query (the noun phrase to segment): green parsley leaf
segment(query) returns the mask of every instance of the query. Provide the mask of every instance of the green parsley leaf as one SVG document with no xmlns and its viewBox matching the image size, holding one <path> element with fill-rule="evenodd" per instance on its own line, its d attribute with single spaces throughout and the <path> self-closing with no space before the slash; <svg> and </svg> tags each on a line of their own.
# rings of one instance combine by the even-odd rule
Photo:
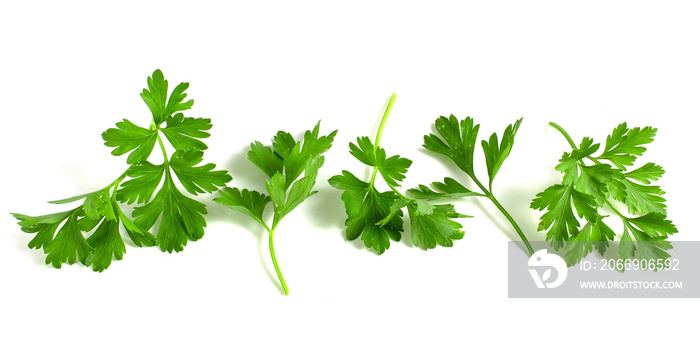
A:
<svg viewBox="0 0 700 356">
<path fill-rule="evenodd" d="M 248 159 L 260 169 L 270 178 L 279 172 L 283 172 L 284 166 L 282 157 L 273 152 L 272 148 L 264 145 L 258 141 L 256 141 L 251 144 L 251 148 L 248 154 Z"/>
<path fill-rule="evenodd" d="M 312 190 L 317 180 L 318 171 L 324 162 L 323 153 L 330 149 L 337 130 L 325 136 L 319 136 L 320 122 L 312 129 L 305 132 L 303 142 L 297 142 L 291 134 L 280 130 L 273 139 L 272 147 L 266 146 L 258 141 L 253 142 L 248 153 L 248 159 L 265 173 L 268 178 L 265 182 L 266 195 L 256 191 L 227 187 L 219 190 L 219 196 L 214 201 L 249 216 L 262 225 L 268 233 L 270 252 L 274 266 L 285 295 L 289 295 L 289 290 L 279 267 L 274 250 L 273 238 L 277 227 L 281 220 L 309 197 L 317 192 Z M 266 207 L 271 201 L 273 208 L 273 219 L 270 225 L 264 221 L 263 213 Z M 303 172 L 303 177 L 299 178 Z"/>
<path fill-rule="evenodd" d="M 622 123 L 613 130 L 612 134 L 607 137 L 606 144 L 604 151 L 597 159 L 600 160 L 608 160 L 621 170 L 625 170 L 625 167 L 633 164 L 637 157 L 642 155 L 647 149 L 641 145 L 652 143 L 657 130 L 651 127 L 638 128 L 628 129 L 626 123 Z"/>
<path fill-rule="evenodd" d="M 78 260 L 84 264 L 87 258 L 92 251 L 92 247 L 88 245 L 79 227 L 78 220 L 78 215 L 81 210 L 76 210 L 68 216 L 65 223 L 52 240 L 45 248 L 47 255 L 46 262 L 56 268 L 60 268 L 63 263 L 73 264 Z"/>
<path fill-rule="evenodd" d="M 586 222 L 585 226 L 578 232 L 575 239 L 573 239 L 566 244 L 566 251 L 565 258 L 568 265 L 571 266 L 578 264 L 584 258 L 595 248 L 600 254 L 604 254 L 609 246 L 608 241 L 614 240 L 615 235 L 614 231 L 603 222 L 603 217 L 597 217 L 597 218 Z"/>
<path fill-rule="evenodd" d="M 243 213 L 253 218 L 261 224 L 265 224 L 263 220 L 263 213 L 266 206 L 271 201 L 270 197 L 255 191 L 250 191 L 246 189 L 240 190 L 236 188 L 225 187 L 219 191 L 220 197 L 213 199 L 217 202 L 229 207 L 233 210 Z"/>
<path fill-rule="evenodd" d="M 215 191 L 220 187 L 225 186 L 225 183 L 232 179 L 225 171 L 214 171 L 216 166 L 210 163 L 200 166 L 195 166 L 203 161 L 203 151 L 189 150 L 187 151 L 177 151 L 173 154 L 170 162 L 170 166 L 177 176 L 180 182 L 190 194 L 211 193 Z"/>
<path fill-rule="evenodd" d="M 531 208 L 546 211 L 540 218 L 539 230 L 547 230 L 547 238 L 556 250 L 566 244 L 566 260 L 569 265 L 578 264 L 594 247 L 602 254 L 606 254 L 608 241 L 614 241 L 616 234 L 603 221 L 604 216 L 599 209 L 608 207 L 622 221 L 624 229 L 620 238 L 619 254 L 622 259 L 664 259 L 670 257 L 666 251 L 672 247 L 666 238 L 677 231 L 672 222 L 666 219 L 666 208 L 663 192 L 659 186 L 651 185 L 651 181 L 657 181 L 664 173 L 662 167 L 650 162 L 636 169 L 627 171 L 646 150 L 644 145 L 652 142 L 657 130 L 650 127 L 628 129 L 626 123 L 618 125 L 608 137 L 602 155 L 594 156 L 600 145 L 585 137 L 578 147 L 565 130 L 555 123 L 549 123 L 566 138 L 573 150 L 564 153 L 556 169 L 563 173 L 563 184 L 555 184 L 538 194 L 531 204 Z M 625 216 L 611 200 L 615 200 L 625 204 L 628 213 L 636 216 Z M 584 227 L 579 231 L 580 219 L 586 220 Z M 572 204 L 578 215 L 573 215 Z M 587 159 L 591 164 L 583 163 Z"/>
<path fill-rule="evenodd" d="M 124 119 L 123 121 L 116 124 L 117 128 L 110 128 L 101 135 L 105 141 L 105 145 L 109 147 L 116 147 L 112 152 L 113 155 L 119 156 L 132 151 L 127 160 L 127 164 L 135 164 L 147 160 L 151 154 L 157 139 L 157 132 L 153 130 L 145 129 L 134 124 L 128 120 Z"/>
<path fill-rule="evenodd" d="M 396 202 L 404 202 L 397 194 L 391 191 L 381 193 L 349 172 L 344 170 L 341 175 L 337 175 L 329 179 L 329 184 L 337 189 L 344 190 L 342 197 L 348 217 L 346 221 L 346 239 L 351 241 L 360 236 L 366 247 L 380 255 L 390 247 L 390 241 L 400 241 L 403 225 L 402 213 L 400 209 L 395 209 L 391 215 L 391 207 Z"/>
<path fill-rule="evenodd" d="M 183 195 L 176 187 L 170 175 L 166 174 L 165 182 L 152 201 L 145 205 L 134 208 L 135 225 L 144 232 L 151 229 L 160 216 L 161 222 L 159 230 L 155 236 L 156 244 L 163 252 L 180 252 L 189 240 L 194 241 L 199 240 L 203 235 L 206 222 L 203 216 L 207 211 L 204 204 Z"/>
<path fill-rule="evenodd" d="M 424 136 L 424 143 L 423 147 L 430 151 L 448 156 L 461 170 L 467 172 L 470 176 L 474 175 L 473 159 L 476 142 L 480 125 L 474 125 L 474 120 L 468 117 L 460 122 L 453 114 L 449 118 L 442 116 L 435 121 L 435 128 L 439 136 L 432 134 Z"/>
<path fill-rule="evenodd" d="M 143 90 L 141 96 L 151 111 L 153 116 L 153 120 L 156 125 L 160 125 L 167 117 L 179 111 L 183 111 L 191 108 L 194 102 L 193 100 L 183 102 L 186 96 L 183 92 L 189 87 L 189 83 L 180 83 L 173 91 L 168 101 L 166 103 L 168 83 L 163 74 L 160 70 L 156 70 L 153 74 L 147 81 L 148 88 Z"/>
<path fill-rule="evenodd" d="M 482 145 L 486 162 L 489 179 L 489 184 L 491 185 L 498 171 L 507 157 L 509 156 L 514 143 L 514 137 L 522 121 L 522 117 L 512 125 L 509 125 L 504 132 L 500 146 L 498 140 L 496 133 L 494 133 L 490 136 L 489 141 L 483 140 Z"/>
<path fill-rule="evenodd" d="M 463 238 L 465 232 L 461 231 L 462 225 L 451 219 L 468 217 L 468 216 L 457 213 L 452 204 L 432 205 L 426 201 L 416 200 L 408 204 L 408 211 L 411 223 L 411 236 L 413 244 L 424 250 L 435 248 L 438 245 L 445 247 L 453 247 L 453 240 L 459 240 Z"/>
<path fill-rule="evenodd" d="M 126 248 L 119 231 L 119 221 L 104 219 L 95 232 L 86 241 L 95 251 L 86 258 L 86 266 L 92 266 L 94 271 L 102 272 L 109 267 L 113 259 L 117 260 L 121 260 L 126 252 Z"/>
<path fill-rule="evenodd" d="M 479 189 L 481 193 L 469 189 L 455 179 L 450 177 L 444 178 L 444 182 L 432 182 L 435 191 L 423 185 L 408 191 L 418 199 L 433 199 L 456 198 L 473 196 L 488 198 L 501 212 L 508 220 L 526 246 L 530 254 L 534 253 L 533 248 L 518 225 L 512 217 L 496 198 L 493 192 L 493 184 L 495 177 L 512 150 L 515 136 L 522 122 L 522 118 L 506 128 L 499 143 L 498 135 L 494 132 L 488 140 L 482 140 L 481 144 L 483 151 L 489 178 L 488 188 L 477 178 L 474 166 L 474 152 L 480 126 L 470 116 L 460 121 L 452 114 L 449 118 L 442 116 L 435 120 L 435 133 L 424 136 L 424 148 L 436 154 L 447 156 L 462 170 Z"/>
<path fill-rule="evenodd" d="M 455 198 L 470 196 L 478 196 L 485 197 L 485 195 L 472 191 L 465 187 L 454 179 L 449 177 L 445 177 L 443 182 L 433 182 L 432 184 L 435 189 L 434 191 L 424 185 L 420 185 L 416 188 L 409 189 L 408 192 L 417 198 L 430 200 L 434 199 Z"/>
<path fill-rule="evenodd" d="M 538 194 L 531 204 L 531 208 L 541 210 L 547 209 L 547 211 L 541 218 L 540 224 L 538 226 L 538 231 L 547 230 L 547 240 L 552 242 L 552 246 L 556 249 L 562 248 L 564 241 L 567 241 L 569 236 L 578 234 L 580 224 L 573 210 L 575 206 L 577 214 L 581 217 L 585 216 L 592 220 L 596 218 L 596 203 L 592 196 L 580 192 L 574 189 L 573 185 L 566 185 L 556 184 L 546 189 L 544 192 Z"/>
<path fill-rule="evenodd" d="M 129 179 L 121 185 L 121 189 L 117 190 L 117 199 L 124 203 L 133 204 L 135 201 L 141 204 L 149 201 L 155 191 L 159 186 L 166 168 L 165 165 L 155 165 L 149 162 L 145 161 L 131 167 L 127 172 Z"/>
<path fill-rule="evenodd" d="M 208 130 L 212 127 L 210 119 L 185 117 L 180 111 L 190 109 L 194 101 L 184 101 L 189 84 L 183 83 L 177 85 L 166 102 L 168 84 L 160 70 L 156 70 L 147 82 L 148 88 L 142 92 L 141 96 L 153 115 L 153 120 L 147 128 L 141 127 L 125 119 L 101 134 L 107 147 L 115 147 L 111 154 L 118 156 L 131 152 L 126 160 L 129 166 L 123 174 L 106 187 L 97 191 L 51 202 L 57 204 L 65 204 L 83 201 L 79 207 L 66 212 L 34 217 L 21 214 L 13 214 L 24 232 L 37 234 L 29 243 L 30 248 L 42 248 L 47 255 L 46 263 L 58 268 L 65 263 L 72 264 L 78 261 L 96 271 L 101 272 L 108 268 L 113 260 L 121 260 L 126 250 L 120 231 L 120 225 L 124 226 L 128 236 L 136 246 L 157 246 L 163 251 L 181 251 L 188 241 L 200 239 L 204 234 L 206 208 L 204 204 L 186 196 L 179 191 L 173 178 L 177 177 L 184 188 L 193 195 L 217 190 L 232 179 L 225 171 L 217 171 L 214 164 L 199 165 L 203 160 L 203 151 L 208 147 L 200 140 L 209 136 Z M 156 166 L 148 160 L 157 141 L 161 149 L 164 163 Z M 143 204 L 133 208 L 133 221 L 120 208 L 119 204 Z M 169 158 L 166 153 L 161 133 L 176 150 Z M 159 218 L 160 224 L 155 235 L 151 231 Z M 82 232 L 90 234 L 86 240 Z"/>
<path fill-rule="evenodd" d="M 346 240 L 353 240 L 360 237 L 367 248 L 380 255 L 384 253 L 390 246 L 391 241 L 400 241 L 403 228 L 403 208 L 407 208 L 411 223 L 411 237 L 414 245 L 425 250 L 434 248 L 438 245 L 449 247 L 453 245 L 452 241 L 463 238 L 462 225 L 452 219 L 468 216 L 455 213 L 453 205 L 434 205 L 427 201 L 441 194 L 422 186 L 416 199 L 409 199 L 396 189 L 405 178 L 406 173 L 412 162 L 408 159 L 396 155 L 388 158 L 384 149 L 378 146 L 384 126 L 396 96 L 393 94 L 388 104 L 374 143 L 367 137 L 357 137 L 357 145 L 350 143 L 350 154 L 363 163 L 374 168 L 371 180 L 367 183 L 344 169 L 341 174 L 330 178 L 328 183 L 333 187 L 344 191 L 341 198 L 344 203 L 347 215 L 346 226 Z M 391 190 L 379 193 L 374 184 L 378 172 Z M 445 144 L 435 143 L 441 149 L 449 149 Z M 453 185 L 447 189 L 460 189 Z"/>
<path fill-rule="evenodd" d="M 210 119 L 186 117 L 181 113 L 178 113 L 173 116 L 166 117 L 167 127 L 160 129 L 167 139 L 173 146 L 177 150 L 196 150 L 203 151 L 209 147 L 197 138 L 206 138 L 211 135 L 206 131 L 212 127 Z"/>
</svg>

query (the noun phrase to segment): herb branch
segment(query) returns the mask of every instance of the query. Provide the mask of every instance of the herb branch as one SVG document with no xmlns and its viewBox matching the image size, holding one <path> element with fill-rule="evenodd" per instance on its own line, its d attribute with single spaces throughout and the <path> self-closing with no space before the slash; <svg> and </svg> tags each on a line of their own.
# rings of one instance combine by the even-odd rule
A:
<svg viewBox="0 0 700 356">
<path fill-rule="evenodd" d="M 232 179 L 225 171 L 217 171 L 214 164 L 200 165 L 206 145 L 200 140 L 209 136 L 208 130 L 212 127 L 210 119 L 185 117 L 182 111 L 190 109 L 195 101 L 184 101 L 189 83 L 181 83 L 175 87 L 168 98 L 168 83 L 159 69 L 147 81 L 147 87 L 140 95 L 152 113 L 152 120 L 148 128 L 140 127 L 125 119 L 102 134 L 106 146 L 114 148 L 112 154 L 118 157 L 128 153 L 126 171 L 106 187 L 97 191 L 51 202 L 56 205 L 84 201 L 80 206 L 63 212 L 39 216 L 31 216 L 13 213 L 24 232 L 36 234 L 27 246 L 42 250 L 47 254 L 46 263 L 60 269 L 64 263 L 73 264 L 77 261 L 100 272 L 108 268 L 113 260 L 121 260 L 126 250 L 120 230 L 120 223 L 135 246 L 157 246 L 164 252 L 182 251 L 187 242 L 202 239 L 206 223 L 203 216 L 207 213 L 205 205 L 183 194 L 176 185 L 175 175 L 182 186 L 192 195 L 212 192 Z M 161 148 L 164 162 L 158 166 L 149 162 L 156 140 Z M 137 203 L 131 218 L 124 213 L 120 205 Z M 174 154 L 168 156 L 161 135 L 175 148 Z M 150 232 L 160 218 L 160 224 L 155 235 Z M 84 233 L 91 235 L 86 240 Z"/>
</svg>

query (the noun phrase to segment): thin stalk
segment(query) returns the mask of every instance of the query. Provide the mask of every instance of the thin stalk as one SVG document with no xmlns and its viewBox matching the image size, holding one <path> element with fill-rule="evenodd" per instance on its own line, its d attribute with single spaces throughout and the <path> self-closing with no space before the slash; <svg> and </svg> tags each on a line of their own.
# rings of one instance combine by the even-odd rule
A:
<svg viewBox="0 0 700 356">
<path fill-rule="evenodd" d="M 611 202 L 607 199 L 604 200 L 604 201 L 613 212 L 626 223 L 629 219 L 625 216 L 613 206 Z"/>
<path fill-rule="evenodd" d="M 156 132 L 156 136 L 160 147 L 164 158 L 164 162 L 165 166 L 169 166 L 169 163 L 166 150 L 165 149 L 163 142 L 159 134 L 157 133 Z"/>
<path fill-rule="evenodd" d="M 271 256 L 276 273 L 281 284 L 283 288 L 285 295 L 289 295 L 289 290 L 283 276 L 276 258 L 273 241 L 275 232 L 277 226 L 277 222 L 275 217 L 275 221 L 272 226 L 273 227 L 269 230 L 269 247 Z"/>
<path fill-rule="evenodd" d="M 132 165 L 119 177 L 106 188 L 108 189 L 114 186 L 114 190 L 112 196 L 112 200 L 116 203 L 116 199 L 117 191 L 121 182 L 127 175 L 130 168 L 134 166 Z"/>
<path fill-rule="evenodd" d="M 401 193 L 394 187 L 390 185 L 389 184 L 390 189 L 400 198 L 405 201 L 407 201 L 408 200 L 405 195 L 404 195 Z"/>
<path fill-rule="evenodd" d="M 383 131 L 390 112 L 392 108 L 396 98 L 396 93 L 393 93 L 386 108 L 379 126 L 375 141 L 374 150 L 375 155 L 378 148 Z M 369 185 L 372 188 L 379 168 L 375 166 L 372 175 Z"/>
<path fill-rule="evenodd" d="M 381 137 L 384 127 L 394 103 L 396 98 L 396 94 L 394 93 L 393 93 L 386 108 L 381 122 L 378 130 L 375 142 L 375 152 L 376 154 L 376 150 L 379 146 L 380 141 Z"/>
<path fill-rule="evenodd" d="M 534 254 L 534 250 L 530 243 L 525 236 L 523 232 L 519 226 L 514 219 L 507 211 L 498 201 L 493 194 L 487 194 L 488 197 L 507 219 L 511 224 L 518 234 L 523 242 L 524 242 L 529 253 L 532 255 Z"/>
<path fill-rule="evenodd" d="M 506 218 L 511 224 L 521 239 L 524 243 L 530 255 L 534 255 L 534 250 L 532 246 L 526 237 L 522 230 L 514 219 L 495 197 L 491 191 L 486 189 L 486 187 L 474 176 L 470 177 L 484 193 L 486 197 L 490 199 L 492 202 Z"/>
<path fill-rule="evenodd" d="M 572 148 L 572 149 L 576 149 L 577 148 L 575 143 L 567 132 L 562 127 L 557 124 L 553 122 L 549 122 L 549 125 L 559 131 L 566 139 Z"/>
</svg>

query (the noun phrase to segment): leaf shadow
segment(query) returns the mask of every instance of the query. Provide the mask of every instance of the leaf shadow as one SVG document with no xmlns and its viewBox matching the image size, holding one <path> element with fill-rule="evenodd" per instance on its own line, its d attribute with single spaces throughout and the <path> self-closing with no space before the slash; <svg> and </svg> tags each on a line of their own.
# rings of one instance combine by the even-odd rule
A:
<svg viewBox="0 0 700 356">
<path fill-rule="evenodd" d="M 35 266 L 42 266 L 48 268 L 52 267 L 46 264 L 45 260 L 46 256 L 42 249 L 30 249 L 27 244 L 35 236 L 24 233 L 21 233 L 25 236 L 29 237 L 29 240 L 24 241 L 19 233 L 13 233 L 13 241 L 17 251 L 21 251 Z M 29 253 L 26 251 L 29 250 Z"/>
<path fill-rule="evenodd" d="M 403 224 L 404 229 L 401 235 L 401 240 L 398 242 L 410 248 L 418 248 L 413 243 L 411 238 L 412 230 L 412 226 L 410 220 L 406 211 L 404 213 L 401 217 Z"/>
<path fill-rule="evenodd" d="M 307 204 L 302 204 L 303 208 L 303 213 L 307 216 L 313 216 L 312 220 L 315 226 L 324 229 L 332 229 L 335 235 L 341 236 L 343 240 L 349 243 L 357 250 L 365 250 L 374 253 L 367 249 L 360 237 L 352 240 L 348 240 L 345 235 L 346 227 L 345 223 L 347 216 L 342 198 L 342 191 L 334 188 L 327 182 L 330 177 L 326 177 L 317 180 L 315 187 L 318 193 L 310 197 Z"/>
</svg>

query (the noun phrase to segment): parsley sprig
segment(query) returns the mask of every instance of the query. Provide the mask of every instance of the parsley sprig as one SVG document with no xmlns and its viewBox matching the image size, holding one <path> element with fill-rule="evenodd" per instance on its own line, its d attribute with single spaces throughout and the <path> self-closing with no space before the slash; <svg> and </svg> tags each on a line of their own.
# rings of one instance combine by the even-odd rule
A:
<svg viewBox="0 0 700 356">
<path fill-rule="evenodd" d="M 479 180 L 475 173 L 474 166 L 474 153 L 480 125 L 474 123 L 473 119 L 468 117 L 460 121 L 453 114 L 448 117 L 441 116 L 435 122 L 436 134 L 425 135 L 423 147 L 432 152 L 447 156 L 477 185 L 481 193 L 470 190 L 453 178 L 447 177 L 441 182 L 432 182 L 434 190 L 422 185 L 408 191 L 418 197 L 429 199 L 439 199 L 472 196 L 488 198 L 499 210 L 511 224 L 532 256 L 534 250 L 520 227 L 511 215 L 496 198 L 493 191 L 493 182 L 499 170 L 513 148 L 515 136 L 522 122 L 522 118 L 506 128 L 500 142 L 496 133 L 492 134 L 488 140 L 482 140 L 481 144 L 485 158 L 488 176 L 488 188 Z"/>
<path fill-rule="evenodd" d="M 328 180 L 331 186 L 344 191 L 341 197 L 344 203 L 348 217 L 346 221 L 346 239 L 353 240 L 360 236 L 366 247 L 380 255 L 390 247 L 390 241 L 400 241 L 403 229 L 403 208 L 407 209 L 411 225 L 411 238 L 414 245 L 425 250 L 434 248 L 438 245 L 448 247 L 453 246 L 453 240 L 463 239 L 462 225 L 453 219 L 468 216 L 457 213 L 452 204 L 436 205 L 421 197 L 414 199 L 408 198 L 398 190 L 412 161 L 397 155 L 388 157 L 384 149 L 379 146 L 382 133 L 396 96 L 392 94 L 383 116 L 374 143 L 367 137 L 357 137 L 357 145 L 350 143 L 350 153 L 361 162 L 374 168 L 369 182 L 363 181 L 344 169 L 341 175 L 337 175 Z M 379 192 L 375 186 L 378 172 L 391 190 Z"/>
<path fill-rule="evenodd" d="M 556 123 L 549 124 L 563 135 L 572 148 L 572 152 L 565 152 L 555 168 L 563 174 L 562 183 L 552 185 L 536 196 L 530 207 L 539 210 L 547 210 L 540 220 L 538 230 L 547 230 L 547 239 L 556 250 L 565 246 L 567 263 L 572 266 L 578 263 L 595 248 L 602 256 L 606 253 L 610 242 L 615 239 L 616 234 L 603 220 L 610 215 L 602 215 L 608 209 L 622 221 L 623 231 L 620 239 L 619 254 L 621 259 L 631 259 L 638 254 L 639 258 L 651 260 L 665 259 L 669 257 L 667 250 L 673 247 L 666 237 L 678 232 L 675 226 L 667 217 L 664 193 L 659 186 L 652 185 L 652 181 L 657 181 L 664 173 L 663 168 L 655 163 L 647 163 L 630 171 L 636 160 L 646 151 L 645 145 L 653 142 L 657 129 L 650 127 L 628 129 L 626 122 L 619 125 L 607 137 L 602 154 L 595 155 L 602 145 L 585 136 L 578 146 L 564 129 Z M 620 211 L 626 208 L 629 217 Z M 585 220 L 585 226 L 580 227 L 581 219 Z"/>
<path fill-rule="evenodd" d="M 190 194 L 195 195 L 216 190 L 232 179 L 225 171 L 215 170 L 215 164 L 198 165 L 203 161 L 203 152 L 208 147 L 200 140 L 209 136 L 208 130 L 212 127 L 210 119 L 187 117 L 181 112 L 191 108 L 194 100 L 184 101 L 189 83 L 179 83 L 168 97 L 168 83 L 159 69 L 147 81 L 147 87 L 140 95 L 152 113 L 152 120 L 148 128 L 141 127 L 125 119 L 101 134 L 106 146 L 114 148 L 112 155 L 119 156 L 129 153 L 127 163 L 131 166 L 104 189 L 49 203 L 64 204 L 83 200 L 80 206 L 63 212 L 39 216 L 13 214 L 24 232 L 37 234 L 27 245 L 31 248 L 42 248 L 47 255 L 46 263 L 60 269 L 64 263 L 73 264 L 77 261 L 100 272 L 109 267 L 113 259 L 121 260 L 126 250 L 120 229 L 120 223 L 135 246 L 157 246 L 164 252 L 180 252 L 188 242 L 200 239 L 204 234 L 206 206 L 182 193 L 176 184 L 175 178 Z M 157 141 L 163 156 L 162 165 L 148 162 Z M 120 204 L 137 204 L 130 219 L 124 212 Z M 161 136 L 165 137 L 175 150 L 169 156 Z M 155 235 L 150 232 L 160 218 L 160 224 Z M 84 233 L 91 235 L 86 240 Z"/>
<path fill-rule="evenodd" d="M 251 144 L 248 159 L 266 174 L 268 178 L 265 182 L 265 188 L 268 195 L 252 190 L 227 187 L 219 190 L 220 197 L 213 200 L 252 218 L 262 225 L 268 233 L 269 248 L 274 267 L 285 295 L 289 295 L 289 290 L 279 266 L 275 253 L 273 241 L 277 227 L 281 220 L 306 199 L 318 192 L 313 190 L 319 170 L 324 162 L 323 153 L 330 149 L 337 130 L 326 136 L 319 136 L 320 122 L 311 131 L 306 130 L 303 141 L 297 142 L 289 132 L 279 131 L 273 139 L 272 147 L 266 146 L 257 140 Z M 263 216 L 265 209 L 271 201 L 273 208 L 273 218 L 271 224 L 266 223 Z"/>
</svg>

